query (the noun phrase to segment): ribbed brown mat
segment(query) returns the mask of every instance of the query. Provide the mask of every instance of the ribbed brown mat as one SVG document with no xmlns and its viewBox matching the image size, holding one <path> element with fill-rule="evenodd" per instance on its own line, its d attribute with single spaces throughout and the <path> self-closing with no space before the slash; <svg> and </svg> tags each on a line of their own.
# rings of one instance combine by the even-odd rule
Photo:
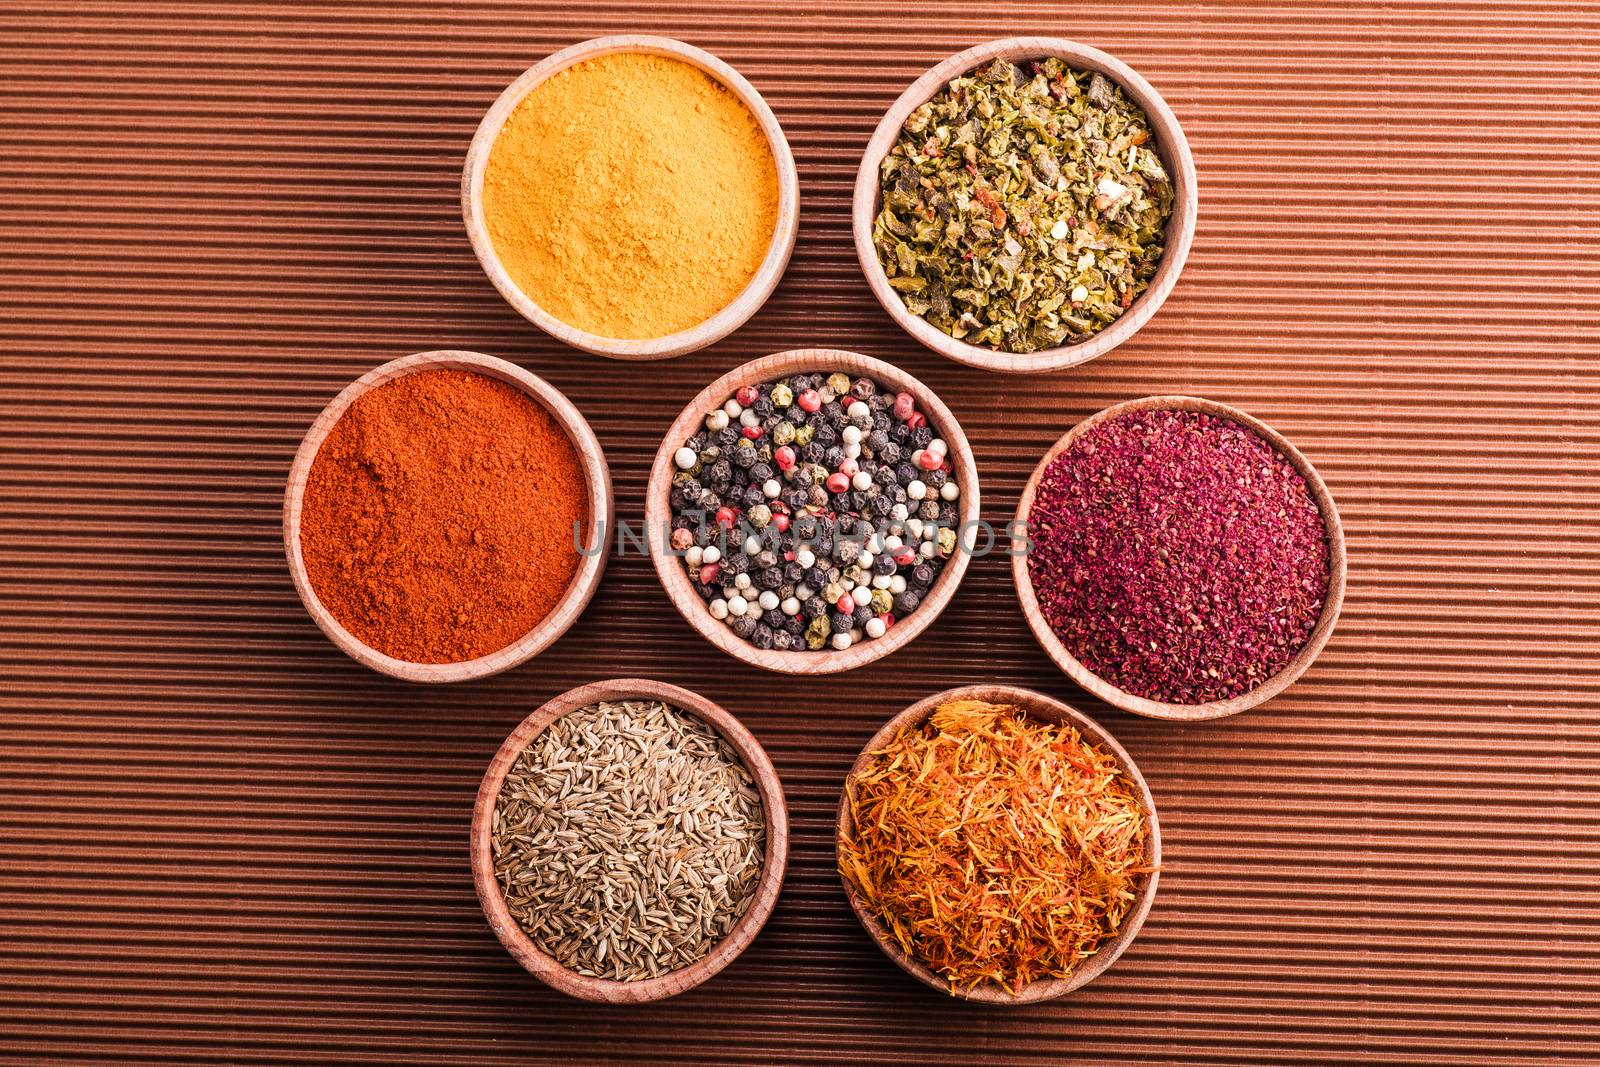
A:
<svg viewBox="0 0 1600 1067">
<path fill-rule="evenodd" d="M 617 1060 L 708 1063 L 1576 1063 L 1600 1058 L 1600 415 L 1600 11 L 1591 5 L 822 4 L 645 2 L 576 14 L 568 3 L 296 5 L 2 1 L 0 26 L 0 1062 L 516 1064 Z M 644 559 L 615 558 L 586 620 L 534 663 L 485 684 L 425 689 L 375 677 L 341 655 L 309 623 L 288 581 L 278 532 L 281 485 L 299 437 L 324 402 L 361 371 L 410 351 L 455 346 L 503 355 L 550 378 L 583 408 L 608 449 L 622 514 L 640 514 L 647 461 L 681 404 L 721 371 L 768 351 L 820 343 L 894 359 L 942 392 L 977 446 L 987 513 L 1004 518 L 1039 454 L 1075 420 L 1120 398 L 1182 390 L 1239 405 L 1289 434 L 1325 473 L 1348 524 L 1351 580 L 1343 621 L 1318 665 L 1280 700 L 1229 721 L 1178 727 L 1099 707 L 1051 668 L 1020 620 L 1004 559 L 980 560 L 937 627 L 876 667 L 822 682 L 767 676 L 714 652 L 673 613 Z M 1193 255 L 1173 298 L 1135 341 L 1085 367 L 1043 379 L 994 377 L 938 360 L 897 331 L 867 292 L 849 244 L 847 197 L 861 148 L 886 105 L 923 68 L 973 42 L 1024 31 L 1082 38 L 1122 56 L 1158 86 L 1185 124 L 1199 169 L 1201 209 Z M 764 92 L 789 133 L 803 181 L 802 236 L 779 294 L 751 324 L 711 350 L 641 370 L 566 350 L 530 328 L 493 292 L 470 253 L 456 205 L 460 163 L 481 112 L 514 75 L 555 48 L 601 33 L 645 30 L 681 37 L 724 56 Z M 1132 750 L 1158 796 L 1169 860 L 1153 915 L 1134 947 L 1102 980 L 1058 1003 L 1010 1012 L 954 1003 L 914 984 L 880 956 L 851 918 L 830 865 L 833 805 L 852 754 L 890 712 L 935 689 L 981 679 L 1026 683 L 1086 706 Z M 579 682 L 626 673 L 694 687 L 740 714 L 770 750 L 789 791 L 796 828 L 791 873 L 775 918 L 747 956 L 701 990 L 656 1006 L 608 1010 L 562 999 L 519 971 L 482 922 L 467 869 L 466 829 L 479 774 L 507 730 L 540 701 Z"/>
</svg>

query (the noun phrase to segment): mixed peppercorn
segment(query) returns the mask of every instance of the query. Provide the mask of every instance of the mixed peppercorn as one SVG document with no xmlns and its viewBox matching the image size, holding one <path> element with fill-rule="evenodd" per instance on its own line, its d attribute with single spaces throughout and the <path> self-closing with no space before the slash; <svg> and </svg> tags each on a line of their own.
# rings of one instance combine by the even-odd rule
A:
<svg viewBox="0 0 1600 1067">
<path fill-rule="evenodd" d="M 946 448 L 910 393 L 888 393 L 873 379 L 838 372 L 798 374 L 777 381 L 746 385 L 705 417 L 703 429 L 676 451 L 670 503 L 673 516 L 671 548 L 683 558 L 691 581 L 713 615 L 761 650 L 843 650 L 862 640 L 879 638 L 922 603 L 957 544 L 959 489 Z"/>
</svg>

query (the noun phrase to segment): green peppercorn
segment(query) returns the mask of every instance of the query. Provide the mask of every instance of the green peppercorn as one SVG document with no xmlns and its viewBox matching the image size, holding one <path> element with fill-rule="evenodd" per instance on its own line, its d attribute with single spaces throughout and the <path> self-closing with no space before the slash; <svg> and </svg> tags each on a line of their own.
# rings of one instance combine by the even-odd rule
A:
<svg viewBox="0 0 1600 1067">
<path fill-rule="evenodd" d="M 757 504 L 748 509 L 745 516 L 751 525 L 757 529 L 763 529 L 771 522 L 772 512 L 767 504 Z"/>
<path fill-rule="evenodd" d="M 831 625 L 825 614 L 812 620 L 805 632 L 805 639 L 808 647 L 812 650 L 819 650 L 827 644 L 831 634 Z"/>
<path fill-rule="evenodd" d="M 770 393 L 770 397 L 774 405 L 780 409 L 788 408 L 794 402 L 794 394 L 788 384 L 781 382 L 774 386 Z"/>
<path fill-rule="evenodd" d="M 938 550 L 941 556 L 948 556 L 955 550 L 957 540 L 956 529 L 949 527 L 941 527 L 938 532 L 937 536 Z"/>
<path fill-rule="evenodd" d="M 834 393 L 838 397 L 842 397 L 850 392 L 852 385 L 850 377 L 842 372 L 835 372 L 829 376 L 826 384 Z"/>
<path fill-rule="evenodd" d="M 874 615 L 881 615 L 891 611 L 893 604 L 893 596 L 887 589 L 879 588 L 873 591 L 871 598 L 871 608 Z"/>
<path fill-rule="evenodd" d="M 781 421 L 773 427 L 771 434 L 773 444 L 780 447 L 792 443 L 796 437 L 796 429 L 793 424 L 787 421 Z"/>
<path fill-rule="evenodd" d="M 803 447 L 811 443 L 814 436 L 815 430 L 810 424 L 799 426 L 795 431 L 793 443 L 799 447 Z"/>
</svg>

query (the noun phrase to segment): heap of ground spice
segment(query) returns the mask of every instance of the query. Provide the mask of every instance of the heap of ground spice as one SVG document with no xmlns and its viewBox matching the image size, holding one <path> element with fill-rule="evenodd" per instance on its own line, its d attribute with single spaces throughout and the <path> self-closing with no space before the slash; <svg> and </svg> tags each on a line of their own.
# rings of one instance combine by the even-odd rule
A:
<svg viewBox="0 0 1600 1067">
<path fill-rule="evenodd" d="M 1029 575 L 1044 617 L 1066 648 L 1093 673 L 1133 695 L 1168 703 L 1199 704 L 1240 696 L 1269 680 L 1305 645 L 1321 614 L 1329 582 L 1329 551 L 1324 520 L 1301 473 L 1256 432 L 1231 420 L 1189 410 L 1134 411 L 1093 427 L 1053 460 L 1044 472 L 1030 515 Z"/>
<path fill-rule="evenodd" d="M 732 91 L 691 63 L 659 55 L 617 53 L 580 62 L 535 85 L 507 120 L 490 149 L 483 190 L 485 220 L 493 246 L 511 279 L 535 304 L 570 326 L 605 338 L 654 339 L 693 327 L 728 306 L 749 283 L 767 254 L 777 222 L 778 182 L 774 152 L 757 120 Z"/>
<path fill-rule="evenodd" d="M 364 394 L 347 409 L 321 445 L 305 486 L 300 542 L 310 582 L 322 604 L 360 641 L 399 660 L 424 663 L 460 662 L 492 653 L 522 638 L 554 609 L 579 567 L 578 543 L 586 543 L 590 504 L 580 457 L 560 425 L 547 410 L 513 385 L 474 372 L 443 368 L 402 376 Z"/>
<path fill-rule="evenodd" d="M 1149 826 L 1134 785 L 1116 759 L 1083 739 L 1075 728 L 1037 720 L 1015 707 L 962 698 L 941 705 L 924 725 L 896 736 L 846 787 L 855 831 L 838 842 L 839 870 L 901 948 L 960 989 L 991 982 L 1015 994 L 1035 980 L 1070 977 L 1077 965 L 1118 932 L 1150 869 L 1145 857 Z"/>
</svg>

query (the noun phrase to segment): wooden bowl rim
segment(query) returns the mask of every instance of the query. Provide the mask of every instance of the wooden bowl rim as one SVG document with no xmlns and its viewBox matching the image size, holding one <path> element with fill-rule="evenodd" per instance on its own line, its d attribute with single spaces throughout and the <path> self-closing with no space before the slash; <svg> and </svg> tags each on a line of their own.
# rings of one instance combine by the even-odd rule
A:
<svg viewBox="0 0 1600 1067">
<path fill-rule="evenodd" d="M 1080 365 L 1126 342 L 1154 316 L 1175 286 L 1190 251 L 1196 225 L 1198 204 L 1197 178 L 1191 150 L 1176 115 L 1157 90 L 1130 66 L 1101 49 L 1059 37 L 1019 36 L 989 41 L 951 56 L 928 70 L 902 93 L 883 116 L 868 143 L 857 172 L 852 201 L 852 226 L 856 253 L 869 287 L 893 320 L 917 341 L 947 358 L 976 368 L 1011 373 L 1044 373 Z M 1086 341 L 1025 354 L 998 351 L 957 340 L 908 310 L 890 285 L 873 245 L 872 230 L 881 197 L 879 169 L 910 114 L 956 77 L 996 58 L 1060 57 L 1077 69 L 1098 71 L 1118 83 L 1147 116 L 1155 133 L 1157 149 L 1174 183 L 1174 209 L 1167 225 L 1167 241 L 1163 256 L 1147 290 L 1118 319 Z"/>
<path fill-rule="evenodd" d="M 733 67 L 707 51 L 674 39 L 656 35 L 620 34 L 589 39 L 557 51 L 529 68 L 503 91 L 484 115 L 470 144 L 464 161 L 461 195 L 464 222 L 473 251 L 492 284 L 515 310 L 550 336 L 583 351 L 623 360 L 652 360 L 670 358 L 703 348 L 727 336 L 751 318 L 773 293 L 790 260 L 798 233 L 799 189 L 795 159 L 780 124 L 761 94 Z M 575 328 L 541 308 L 510 277 L 494 248 L 483 215 L 482 190 L 491 148 L 508 117 L 535 86 L 562 70 L 591 58 L 625 52 L 667 56 L 693 64 L 729 89 L 755 116 L 773 153 L 778 182 L 777 220 L 765 258 L 743 290 L 726 306 L 706 320 L 683 330 L 657 338 L 639 339 L 610 338 Z"/>
<path fill-rule="evenodd" d="M 1145 810 L 1149 829 L 1146 852 L 1152 871 L 1118 932 L 1067 978 L 1039 979 L 1024 987 L 1020 994 L 1012 995 L 989 983 L 967 990 L 952 990 L 947 982 L 891 940 L 883 923 L 867 909 L 848 879 L 839 875 L 851 908 L 859 922 L 886 956 L 918 981 L 958 999 L 996 1005 L 1022 1005 L 1053 999 L 1082 987 L 1103 973 L 1125 952 L 1143 926 L 1153 906 L 1161 872 L 1162 854 L 1160 827 L 1154 797 L 1142 772 L 1123 746 L 1093 718 L 1060 700 L 1024 687 L 1002 684 L 978 684 L 955 687 L 926 697 L 890 718 L 862 748 L 847 776 L 838 807 L 835 838 L 836 862 L 839 842 L 854 831 L 850 801 L 850 784 L 884 746 L 905 730 L 923 722 L 941 705 L 954 699 L 974 699 L 1020 707 L 1030 715 L 1056 723 L 1071 723 L 1089 741 L 1115 756 L 1129 777 Z"/>
<path fill-rule="evenodd" d="M 345 387 L 319 414 L 303 437 L 287 477 L 283 514 L 283 539 L 292 581 L 309 616 L 336 647 L 364 666 L 399 679 L 427 683 L 447 683 L 485 678 L 525 662 L 553 643 L 579 618 L 599 587 L 609 552 L 604 534 L 612 524 L 613 492 L 609 468 L 599 442 L 584 416 L 559 390 L 541 378 L 508 361 L 477 352 L 458 350 L 434 350 L 401 357 L 370 370 Z M 305 488 L 314 460 L 331 429 L 358 398 L 386 383 L 414 373 L 441 368 L 471 371 L 516 386 L 555 417 L 581 458 L 590 505 L 589 532 L 600 539 L 599 552 L 581 556 L 579 567 L 552 611 L 524 636 L 504 648 L 475 659 L 451 663 L 420 663 L 398 659 L 378 651 L 355 637 L 321 602 L 309 578 L 302 551 L 300 529 Z"/>
<path fill-rule="evenodd" d="M 772 672 L 793 675 L 822 675 L 851 670 L 883 658 L 910 642 L 934 622 L 951 601 L 970 561 L 980 516 L 979 479 L 971 446 L 955 417 L 934 392 L 916 378 L 890 363 L 856 352 L 827 348 L 792 349 L 758 358 L 720 376 L 690 401 L 667 431 L 653 461 L 646 496 L 646 528 L 650 555 L 658 577 L 677 611 L 707 641 L 737 659 Z M 844 650 L 784 651 L 758 649 L 714 617 L 691 584 L 681 559 L 669 552 L 667 543 L 672 519 L 669 499 L 675 451 L 701 428 L 706 414 L 745 384 L 794 374 L 835 369 L 871 378 L 912 395 L 946 444 L 960 491 L 961 530 L 968 531 L 919 606 L 879 639 L 865 640 Z"/>
<path fill-rule="evenodd" d="M 1342 518 L 1324 480 L 1307 457 L 1277 430 L 1242 410 L 1203 398 L 1184 395 L 1147 396 L 1113 405 L 1086 418 L 1057 440 L 1036 466 L 1019 500 L 1015 521 L 1023 524 L 1031 511 L 1043 473 L 1053 460 L 1080 436 L 1101 423 L 1130 412 L 1148 410 L 1183 410 L 1203 413 L 1234 421 L 1257 433 L 1289 461 L 1303 477 L 1322 516 L 1329 545 L 1329 583 L 1321 615 L 1306 644 L 1286 666 L 1258 688 L 1234 698 L 1193 705 L 1155 701 L 1126 692 L 1094 674 L 1064 646 L 1044 618 L 1028 572 L 1026 555 L 1013 553 L 1012 574 L 1021 608 L 1032 632 L 1053 662 L 1081 687 L 1112 706 L 1145 717 L 1181 721 L 1220 719 L 1253 708 L 1280 694 L 1308 670 L 1330 638 L 1341 612 L 1346 590 L 1348 563 Z"/>
<path fill-rule="evenodd" d="M 523 968 L 546 985 L 575 998 L 602 1003 L 641 1003 L 664 999 L 692 989 L 719 973 L 748 948 L 774 911 L 785 875 L 789 845 L 788 813 L 780 778 L 760 742 L 735 716 L 705 697 L 678 686 L 644 678 L 620 678 L 588 683 L 556 696 L 527 716 L 502 743 L 486 770 L 475 800 L 471 827 L 470 858 L 476 892 L 487 922 L 503 946 Z M 598 702 L 623 699 L 655 699 L 683 710 L 709 724 L 732 747 L 754 779 L 762 800 L 766 839 L 762 874 L 748 909 L 725 938 L 700 960 L 657 978 L 628 982 L 579 975 L 538 947 L 508 910 L 494 872 L 491 841 L 493 811 L 506 774 L 526 747 L 550 724 L 569 713 Z"/>
</svg>

